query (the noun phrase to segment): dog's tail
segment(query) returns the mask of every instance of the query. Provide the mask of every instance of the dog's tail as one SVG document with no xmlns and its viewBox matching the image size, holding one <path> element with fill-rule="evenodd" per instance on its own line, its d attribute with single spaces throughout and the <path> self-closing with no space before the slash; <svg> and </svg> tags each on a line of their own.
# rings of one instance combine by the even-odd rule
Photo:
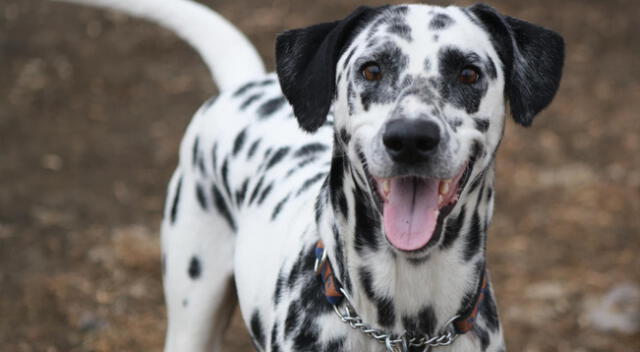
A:
<svg viewBox="0 0 640 352">
<path fill-rule="evenodd" d="M 144 18 L 157 23 L 173 31 L 191 45 L 202 57 L 221 91 L 228 89 L 260 76 L 265 73 L 264 64 L 255 48 L 243 34 L 228 21 L 218 14 L 204 5 L 188 0 L 57 0 L 74 3 L 102 7 L 117 10 L 133 16 Z"/>
</svg>

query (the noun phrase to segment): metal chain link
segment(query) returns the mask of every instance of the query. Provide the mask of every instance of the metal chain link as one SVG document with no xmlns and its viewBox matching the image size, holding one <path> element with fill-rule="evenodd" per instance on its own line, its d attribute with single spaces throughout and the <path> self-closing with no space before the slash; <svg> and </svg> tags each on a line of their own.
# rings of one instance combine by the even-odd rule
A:
<svg viewBox="0 0 640 352">
<path fill-rule="evenodd" d="M 333 306 L 335 312 L 342 322 L 346 323 L 352 328 L 360 331 L 380 343 L 384 344 L 388 352 L 408 352 L 409 346 L 414 347 L 424 347 L 424 352 L 430 347 L 446 346 L 452 344 L 457 336 L 453 329 L 452 322 L 459 316 L 455 316 L 446 323 L 442 333 L 433 337 L 427 335 L 410 337 L 406 332 L 400 335 L 392 334 L 379 329 L 374 328 L 364 322 L 362 318 L 356 313 L 351 302 L 351 298 L 347 292 L 342 288 L 339 289 L 345 297 L 347 301 L 343 306 L 343 311 L 336 305 Z"/>
<path fill-rule="evenodd" d="M 427 335 L 419 336 L 409 336 L 406 331 L 400 335 L 389 333 L 383 330 L 374 328 L 368 324 L 364 323 L 363 319 L 356 313 L 351 296 L 344 288 L 339 287 L 340 291 L 346 299 L 343 305 L 343 312 L 337 305 L 333 305 L 334 311 L 341 321 L 347 324 L 352 328 L 360 331 L 380 343 L 384 344 L 388 352 L 408 352 L 410 347 L 424 347 L 423 352 L 426 352 L 431 347 L 447 346 L 453 343 L 457 336 L 452 323 L 459 317 L 457 315 L 451 318 L 444 326 L 440 334 L 433 337 Z M 323 251 L 322 258 L 316 259 L 314 266 L 314 271 L 316 271 L 321 263 L 327 259 L 327 252 Z"/>
</svg>

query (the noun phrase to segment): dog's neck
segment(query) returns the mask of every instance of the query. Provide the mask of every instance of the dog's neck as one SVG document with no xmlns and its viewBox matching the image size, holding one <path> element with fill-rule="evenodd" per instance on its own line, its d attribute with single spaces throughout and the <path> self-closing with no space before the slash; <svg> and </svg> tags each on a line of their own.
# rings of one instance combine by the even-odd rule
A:
<svg viewBox="0 0 640 352">
<path fill-rule="evenodd" d="M 393 250 L 386 241 L 382 229 L 382 212 L 378 210 L 366 176 L 346 160 L 357 160 L 357 155 L 347 155 L 336 141 L 329 177 L 319 196 L 316 216 L 320 236 L 324 243 L 337 278 L 352 296 L 359 315 L 369 324 L 398 333 L 406 331 L 425 334 L 434 334 L 452 317 L 470 305 L 476 294 L 479 281 L 484 270 L 485 262 L 486 229 L 492 214 L 494 174 L 492 164 L 481 173 L 473 172 L 458 202 L 445 221 L 439 242 L 423 256 L 417 259 Z"/>
</svg>

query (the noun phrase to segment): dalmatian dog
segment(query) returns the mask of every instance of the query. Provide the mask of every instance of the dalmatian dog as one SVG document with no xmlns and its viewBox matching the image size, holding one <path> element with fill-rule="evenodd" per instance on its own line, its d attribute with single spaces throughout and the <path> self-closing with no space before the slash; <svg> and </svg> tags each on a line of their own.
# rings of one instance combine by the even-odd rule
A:
<svg viewBox="0 0 640 352">
<path fill-rule="evenodd" d="M 276 38 L 277 74 L 266 74 L 261 60 L 244 36 L 224 19 L 201 5 L 184 0 L 87 0 L 78 2 L 109 7 L 157 21 L 179 33 L 201 52 L 222 92 L 199 107 L 181 143 L 179 164 L 170 182 L 162 231 L 163 268 L 168 317 L 166 351 L 221 351 L 222 338 L 237 301 L 257 351 L 505 351 L 496 305 L 487 272 L 485 251 L 495 195 L 495 156 L 504 131 L 507 104 L 516 123 L 526 126 L 551 102 L 559 86 L 565 48 L 561 37 L 553 31 L 501 14 L 487 5 L 438 7 L 420 4 L 359 8 L 342 20 L 286 31 Z"/>
</svg>

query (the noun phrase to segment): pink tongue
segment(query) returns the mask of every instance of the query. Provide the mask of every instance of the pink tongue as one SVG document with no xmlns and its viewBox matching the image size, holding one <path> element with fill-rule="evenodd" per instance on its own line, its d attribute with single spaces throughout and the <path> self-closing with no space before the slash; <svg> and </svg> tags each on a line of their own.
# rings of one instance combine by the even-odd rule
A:
<svg viewBox="0 0 640 352">
<path fill-rule="evenodd" d="M 431 238 L 435 229 L 438 213 L 438 188 L 439 182 L 434 180 L 419 180 L 415 178 L 392 178 L 390 182 L 390 194 L 384 205 L 383 215 L 385 234 L 392 245 L 401 250 L 410 251 L 416 250 L 425 246 Z"/>
</svg>

